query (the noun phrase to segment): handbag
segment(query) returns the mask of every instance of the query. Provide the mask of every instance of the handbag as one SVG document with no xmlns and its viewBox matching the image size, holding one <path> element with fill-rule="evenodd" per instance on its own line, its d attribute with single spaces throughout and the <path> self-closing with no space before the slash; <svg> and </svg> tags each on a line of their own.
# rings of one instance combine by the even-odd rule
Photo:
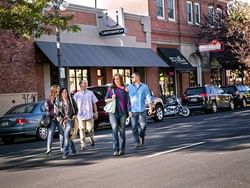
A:
<svg viewBox="0 0 250 188">
<path fill-rule="evenodd" d="M 73 125 L 70 131 L 70 135 L 72 140 L 76 139 L 78 134 L 79 125 L 78 118 L 75 116 L 73 116 L 72 121 L 73 121 Z"/>
<path fill-rule="evenodd" d="M 49 115 L 45 114 L 43 114 L 40 122 L 40 126 L 45 128 L 49 128 L 51 123 L 51 117 Z"/>
<path fill-rule="evenodd" d="M 112 101 L 107 102 L 105 106 L 104 105 L 104 110 L 107 112 L 111 113 L 115 113 L 116 105 L 116 100 L 114 99 L 110 100 Z M 112 92 L 114 95 L 114 91 L 112 88 Z"/>
</svg>

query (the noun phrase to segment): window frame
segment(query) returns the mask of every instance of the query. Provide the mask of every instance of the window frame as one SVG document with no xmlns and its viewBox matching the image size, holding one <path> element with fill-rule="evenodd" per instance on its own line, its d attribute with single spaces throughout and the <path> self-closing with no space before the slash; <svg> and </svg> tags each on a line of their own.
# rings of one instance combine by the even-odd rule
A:
<svg viewBox="0 0 250 188">
<path fill-rule="evenodd" d="M 89 82 L 89 69 L 80 67 L 78 69 L 78 67 L 76 68 L 70 68 L 68 71 L 69 75 L 68 77 L 69 83 L 71 82 L 73 83 L 69 84 L 69 88 L 70 92 L 74 92 L 80 89 L 79 82 L 80 80 L 85 79 L 83 80 L 88 80 Z M 80 75 L 77 74 L 77 71 L 80 71 Z M 71 70 L 73 73 L 73 75 L 70 74 Z M 73 84 L 73 86 L 70 85 Z"/>
<path fill-rule="evenodd" d="M 132 72 L 131 68 L 127 67 L 123 68 L 112 68 L 112 76 L 117 73 L 121 74 L 123 78 L 124 82 L 124 84 L 130 84 L 131 82 L 131 78 Z"/>
<path fill-rule="evenodd" d="M 173 10 L 172 8 L 173 12 L 173 18 L 171 17 L 169 17 L 169 0 L 167 0 L 168 10 L 168 20 L 171 21 L 176 21 L 176 15 L 175 17 L 176 12 L 175 7 L 175 0 L 170 0 L 172 1 L 173 7 L 172 6 Z"/>
<path fill-rule="evenodd" d="M 156 2 L 156 6 L 157 18 L 160 19 L 164 19 L 165 17 L 164 4 L 164 0 L 158 0 Z M 162 14 L 163 15 L 158 15 L 158 6 L 159 8 L 158 3 L 160 1 L 161 1 L 161 4 L 162 8 L 161 6 Z"/>
<path fill-rule="evenodd" d="M 209 18 L 208 18 L 208 22 L 210 26 L 213 26 L 214 24 L 214 7 L 212 6 L 208 6 L 208 12 L 207 17 L 209 17 L 210 13 L 213 13 L 211 15 L 211 19 L 212 23 L 211 24 Z M 213 11 L 210 11 L 211 10 Z"/>
<path fill-rule="evenodd" d="M 194 3 L 194 22 L 196 25 L 200 25 L 201 21 L 201 8 L 200 3 Z M 198 12 L 196 12 L 197 10 L 197 6 L 198 8 Z M 198 22 L 197 20 L 198 18 Z"/>
<path fill-rule="evenodd" d="M 189 24 L 193 24 L 193 5 L 192 7 L 193 3 L 190 1 L 186 1 L 186 9 L 187 23 Z M 188 11 L 189 11 L 189 5 L 191 9 L 190 12 L 191 10 L 190 14 Z M 190 16 L 191 20 L 189 20 L 189 14 Z"/>
</svg>

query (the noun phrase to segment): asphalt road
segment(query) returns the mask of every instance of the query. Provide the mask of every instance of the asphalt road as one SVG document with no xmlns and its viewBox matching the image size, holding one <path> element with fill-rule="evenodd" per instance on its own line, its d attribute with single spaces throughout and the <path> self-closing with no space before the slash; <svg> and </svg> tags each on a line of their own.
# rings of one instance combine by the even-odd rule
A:
<svg viewBox="0 0 250 188">
<path fill-rule="evenodd" d="M 96 145 L 93 149 L 90 145 L 86 151 L 78 151 L 77 156 L 64 160 L 59 150 L 58 138 L 54 143 L 52 156 L 48 157 L 45 156 L 45 148 L 46 142 L 36 141 L 32 139 L 23 140 L 13 145 L 0 145 L 0 187 L 3 188 L 15 187 L 24 188 L 34 187 L 38 188 L 57 187 L 89 187 L 93 188 L 97 187 L 104 188 L 156 188 L 160 187 L 179 188 L 246 188 L 250 187 L 250 109 L 244 109 L 231 112 L 221 112 L 214 114 L 201 114 L 185 118 L 175 117 L 171 117 L 165 118 L 163 122 L 157 123 L 149 122 L 144 146 L 136 149 L 133 146 L 131 128 L 127 127 L 127 146 L 126 155 L 121 157 L 112 157 L 112 148 L 111 129 L 98 130 L 96 133 Z M 75 140 L 76 144 L 79 148 L 79 140 Z"/>
</svg>

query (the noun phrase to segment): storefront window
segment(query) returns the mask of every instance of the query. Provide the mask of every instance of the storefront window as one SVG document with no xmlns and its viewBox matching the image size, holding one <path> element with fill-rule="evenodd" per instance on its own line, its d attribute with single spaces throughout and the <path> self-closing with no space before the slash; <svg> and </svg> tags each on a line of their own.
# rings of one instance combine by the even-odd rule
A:
<svg viewBox="0 0 250 188">
<path fill-rule="evenodd" d="M 193 71 L 191 71 L 190 74 L 190 87 L 196 87 L 197 85 L 197 73 L 196 75 L 197 70 Z"/>
<path fill-rule="evenodd" d="M 240 84 L 245 83 L 245 78 L 248 74 L 247 71 L 244 71 L 244 77 L 242 71 L 238 70 L 240 69 L 236 69 L 234 70 L 226 70 L 230 73 L 228 74 L 229 76 L 229 84 Z"/>
<path fill-rule="evenodd" d="M 163 69 L 164 70 L 160 70 L 160 73 L 159 77 L 160 75 L 159 81 L 161 96 L 163 97 L 163 101 L 166 97 L 174 95 L 175 89 L 175 72 L 173 70 L 169 70 Z"/>
<path fill-rule="evenodd" d="M 211 83 L 216 86 L 221 87 L 222 85 L 222 69 L 220 68 L 214 68 L 216 69 L 211 68 Z"/>
<path fill-rule="evenodd" d="M 97 69 L 97 82 L 98 86 L 105 84 L 103 82 L 103 70 L 101 69 Z"/>
<path fill-rule="evenodd" d="M 123 69 L 119 68 L 120 69 L 112 69 L 112 73 L 113 75 L 117 73 L 121 74 L 124 80 L 125 85 L 126 84 L 130 84 L 131 82 L 131 78 L 130 80 L 131 76 L 131 69 L 127 68 Z"/>
<path fill-rule="evenodd" d="M 70 92 L 74 92 L 80 89 L 79 85 L 79 81 L 83 79 L 88 80 L 88 70 L 86 69 L 69 69 L 69 82 Z"/>
</svg>

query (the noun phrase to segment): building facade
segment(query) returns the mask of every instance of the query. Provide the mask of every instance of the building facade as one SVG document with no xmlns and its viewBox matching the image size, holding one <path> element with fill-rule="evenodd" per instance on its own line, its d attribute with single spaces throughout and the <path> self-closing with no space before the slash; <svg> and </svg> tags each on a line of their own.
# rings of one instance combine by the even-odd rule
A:
<svg viewBox="0 0 250 188">
<path fill-rule="evenodd" d="M 158 78 L 158 67 L 169 67 L 158 55 L 151 50 L 151 25 L 149 17 L 126 13 L 121 9 L 115 11 L 115 19 L 111 17 L 112 12 L 102 9 L 74 5 L 70 5 L 68 9 L 62 14 L 72 14 L 74 17 L 73 22 L 81 27 L 81 31 L 77 33 L 73 33 L 61 32 L 60 36 L 61 48 L 61 64 L 63 68 L 63 76 L 65 81 L 65 85 L 72 93 L 79 89 L 78 83 L 81 79 L 85 79 L 89 81 L 89 85 L 103 85 L 112 82 L 112 76 L 117 72 L 123 75 L 126 84 L 130 83 L 130 77 L 134 71 L 140 72 L 142 76 L 142 80 L 147 83 L 156 94 L 159 90 L 157 79 L 150 79 L 154 77 Z M 5 50 L 7 56 L 2 55 L 0 60 L 1 72 L 1 86 L 0 90 L 1 100 L 1 115 L 12 106 L 16 104 L 38 100 L 43 100 L 48 97 L 51 85 L 58 84 L 58 75 L 56 43 L 56 34 L 44 35 L 41 37 L 33 40 L 25 41 L 17 39 L 10 34 L 5 32 L 4 34 L 6 41 L 1 36 L 2 42 L 0 48 Z M 6 44 L 9 39 L 13 40 L 11 44 Z"/>
</svg>

